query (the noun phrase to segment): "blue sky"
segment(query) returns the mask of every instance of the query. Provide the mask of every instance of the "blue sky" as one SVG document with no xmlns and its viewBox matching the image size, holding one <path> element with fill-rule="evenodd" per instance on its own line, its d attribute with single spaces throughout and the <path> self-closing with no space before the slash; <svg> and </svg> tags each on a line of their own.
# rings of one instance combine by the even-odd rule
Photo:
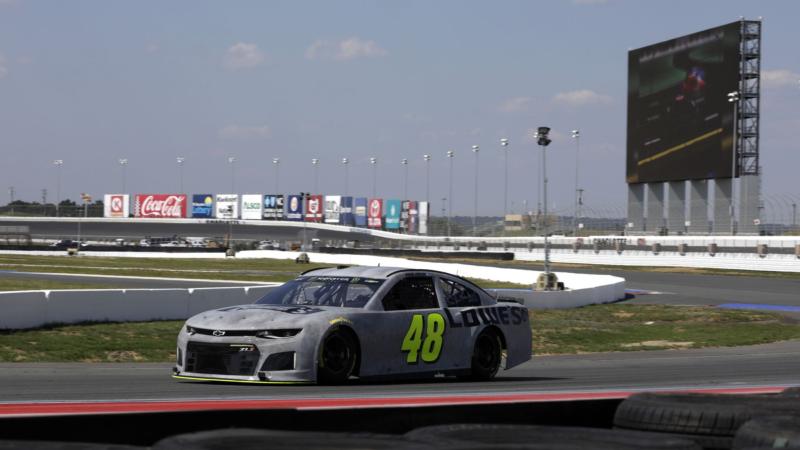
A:
<svg viewBox="0 0 800 450">
<path fill-rule="evenodd" d="M 319 186 L 322 193 L 342 194 L 345 186 L 341 157 L 349 158 L 349 194 L 372 193 L 371 156 L 377 157 L 377 191 L 381 197 L 399 197 L 403 191 L 403 158 L 409 159 L 409 198 L 425 199 L 425 154 L 431 154 L 431 197 L 436 212 L 448 190 L 447 150 L 454 149 L 454 214 L 472 214 L 475 165 L 471 145 L 480 145 L 480 214 L 502 213 L 503 161 L 498 139 L 509 138 L 509 201 L 518 212 L 524 200 L 535 203 L 539 152 L 529 133 L 539 125 L 553 127 L 553 142 L 547 151 L 552 208 L 570 211 L 574 189 L 575 143 L 569 136 L 571 128 L 581 129 L 581 182 L 588 206 L 623 209 L 624 201 L 627 50 L 745 18 L 764 17 L 762 125 L 761 153 L 767 194 L 798 194 L 796 172 L 800 159 L 796 135 L 800 125 L 800 54 L 797 50 L 800 3 L 792 0 L 761 2 L 730 0 L 709 1 L 577 0 L 479 2 L 475 1 L 235 1 L 64 1 L 0 0 L 0 182 L 5 193 L 14 185 L 17 199 L 38 200 L 44 187 L 53 201 L 57 187 L 54 159 L 63 159 L 61 197 L 76 199 L 81 191 L 99 196 L 122 189 L 120 158 L 127 158 L 126 185 L 128 193 L 165 193 L 179 190 L 177 156 L 185 157 L 184 186 L 188 193 L 222 193 L 232 189 L 228 156 L 235 156 L 235 190 L 241 193 L 270 193 L 275 188 L 273 158 L 280 157 L 279 186 L 284 193 L 313 190 L 312 158 L 320 158 Z"/>
</svg>

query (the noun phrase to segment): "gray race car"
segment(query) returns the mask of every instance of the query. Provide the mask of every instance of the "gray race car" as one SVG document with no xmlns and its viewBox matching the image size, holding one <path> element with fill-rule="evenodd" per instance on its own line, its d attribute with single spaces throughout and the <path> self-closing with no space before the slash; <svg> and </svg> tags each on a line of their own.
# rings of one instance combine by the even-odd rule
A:
<svg viewBox="0 0 800 450">
<path fill-rule="evenodd" d="M 442 272 L 382 267 L 350 267 L 334 269 L 316 269 L 273 289 L 253 304 L 221 308 L 196 315 L 187 320 L 178 337 L 177 360 L 173 375 L 177 379 L 227 381 L 257 383 L 341 383 L 352 377 L 402 377 L 439 374 L 463 376 L 474 380 L 487 380 L 494 377 L 503 363 L 507 369 L 531 359 L 531 331 L 527 308 L 515 303 L 499 303 L 483 290 L 467 280 Z"/>
</svg>

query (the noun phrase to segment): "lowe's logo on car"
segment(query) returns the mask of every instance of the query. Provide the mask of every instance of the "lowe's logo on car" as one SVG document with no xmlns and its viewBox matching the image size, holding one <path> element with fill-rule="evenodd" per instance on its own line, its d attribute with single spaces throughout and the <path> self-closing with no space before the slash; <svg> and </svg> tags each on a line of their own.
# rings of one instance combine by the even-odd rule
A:
<svg viewBox="0 0 800 450">
<path fill-rule="evenodd" d="M 137 194 L 135 201 L 135 212 L 137 217 L 168 218 L 180 218 L 185 217 L 186 207 L 186 195 L 164 194 Z"/>
</svg>

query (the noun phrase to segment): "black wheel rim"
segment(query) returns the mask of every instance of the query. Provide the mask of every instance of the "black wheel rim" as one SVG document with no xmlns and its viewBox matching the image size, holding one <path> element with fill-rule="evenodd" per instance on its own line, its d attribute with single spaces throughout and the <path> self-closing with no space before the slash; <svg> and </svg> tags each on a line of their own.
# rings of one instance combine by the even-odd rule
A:
<svg viewBox="0 0 800 450">
<path fill-rule="evenodd" d="M 499 364 L 499 351 L 497 351 L 498 347 L 496 339 L 492 336 L 488 335 L 482 335 L 476 344 L 476 351 L 475 360 L 478 366 L 487 370 L 494 370 Z"/>
<path fill-rule="evenodd" d="M 344 338 L 338 335 L 331 335 L 325 342 L 323 353 L 323 357 L 324 365 L 330 372 L 339 373 L 348 369 L 352 355 L 350 347 Z"/>
</svg>

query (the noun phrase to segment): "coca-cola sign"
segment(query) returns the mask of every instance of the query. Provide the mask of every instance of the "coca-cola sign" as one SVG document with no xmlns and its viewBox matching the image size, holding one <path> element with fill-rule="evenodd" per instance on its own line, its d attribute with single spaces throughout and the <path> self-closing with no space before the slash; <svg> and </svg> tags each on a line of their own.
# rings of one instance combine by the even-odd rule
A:
<svg viewBox="0 0 800 450">
<path fill-rule="evenodd" d="M 186 212 L 187 198 L 185 194 L 137 194 L 135 197 L 135 216 L 145 218 L 181 218 L 186 217 Z"/>
</svg>

